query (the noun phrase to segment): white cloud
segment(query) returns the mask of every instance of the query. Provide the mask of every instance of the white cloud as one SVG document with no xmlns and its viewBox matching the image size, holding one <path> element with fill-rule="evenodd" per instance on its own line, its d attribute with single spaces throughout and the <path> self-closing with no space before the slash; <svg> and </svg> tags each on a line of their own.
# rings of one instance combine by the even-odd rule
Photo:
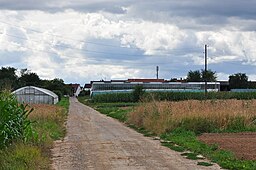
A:
<svg viewBox="0 0 256 170">
<path fill-rule="evenodd" d="M 201 44 L 205 43 L 209 45 L 209 54 L 211 59 L 210 62 L 214 63 L 218 63 L 228 61 L 242 61 L 255 62 L 256 58 L 256 52 L 254 49 L 254 44 L 256 40 L 256 33 L 251 31 L 244 32 L 225 29 L 223 29 L 217 32 L 210 31 L 208 32 L 198 32 L 196 33 L 198 40 L 197 44 Z"/>
<path fill-rule="evenodd" d="M 24 64 L 31 70 L 37 73 L 43 78 L 51 79 L 56 77 L 60 77 L 69 82 L 76 81 L 82 83 L 97 79 L 111 79 L 115 78 L 122 79 L 136 77 L 155 77 L 154 67 L 157 65 L 161 66 L 163 78 L 170 78 L 169 74 L 180 76 L 186 75 L 187 71 L 204 64 L 203 55 L 203 50 L 204 44 L 209 44 L 209 64 L 219 64 L 227 62 L 238 61 L 242 62 L 250 66 L 256 63 L 256 51 L 254 47 L 256 40 L 256 35 L 255 31 L 243 31 L 244 27 L 239 27 L 238 21 L 242 21 L 246 25 L 254 24 L 255 20 L 245 21 L 241 19 L 233 18 L 228 20 L 227 25 L 221 27 L 215 26 L 209 31 L 205 31 L 205 27 L 211 27 L 212 23 L 201 29 L 200 26 L 195 27 L 199 20 L 194 19 L 190 21 L 188 17 L 178 16 L 173 17 L 167 15 L 166 11 L 162 11 L 158 17 L 163 19 L 171 17 L 172 21 L 165 22 L 145 20 L 129 15 L 134 9 L 126 6 L 122 8 L 130 13 L 115 15 L 111 13 L 103 12 L 85 13 L 72 10 L 66 10 L 53 13 L 42 11 L 0 11 L 0 33 L 0 51 L 2 53 L 17 53 L 23 57 L 18 61 Z M 226 68 L 226 72 L 222 70 L 219 74 L 220 79 L 227 78 L 227 74 L 232 72 Z M 5 58 L 4 61 L 0 59 L 0 64 L 5 65 L 10 59 L 10 64 L 14 62 L 11 58 Z M 125 55 L 114 55 L 110 53 L 121 53 Z M 228 23 L 235 23 L 231 27 Z M 240 72 L 238 68 L 233 72 Z M 14 34 L 17 38 L 9 36 Z M 98 51 L 104 53 L 94 53 Z M 187 26 L 191 24 L 191 28 Z M 98 45 L 105 44 L 106 46 Z M 68 5 L 64 3 L 63 6 Z"/>
</svg>

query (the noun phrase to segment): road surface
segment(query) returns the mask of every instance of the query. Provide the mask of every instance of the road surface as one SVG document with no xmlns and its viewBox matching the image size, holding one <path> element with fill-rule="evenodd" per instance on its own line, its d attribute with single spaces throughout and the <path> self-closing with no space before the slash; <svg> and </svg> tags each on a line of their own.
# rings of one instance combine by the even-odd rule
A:
<svg viewBox="0 0 256 170">
<path fill-rule="evenodd" d="M 127 127 L 118 121 L 99 113 L 93 109 L 78 102 L 76 98 L 70 98 L 70 108 L 67 123 L 67 134 L 63 141 L 59 141 L 55 143 L 55 146 L 52 150 L 53 159 L 52 168 L 58 170 L 81 170 L 85 169 L 92 170 L 163 170 L 177 170 L 214 169 L 220 169 L 219 165 L 216 165 L 209 167 L 198 166 L 196 161 L 185 159 L 179 153 L 162 146 L 159 141 L 146 137 Z"/>
</svg>

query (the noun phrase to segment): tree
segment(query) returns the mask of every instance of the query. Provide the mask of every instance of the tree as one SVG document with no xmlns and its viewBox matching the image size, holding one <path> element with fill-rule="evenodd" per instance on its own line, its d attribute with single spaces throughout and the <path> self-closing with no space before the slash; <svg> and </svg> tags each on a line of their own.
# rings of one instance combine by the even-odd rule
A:
<svg viewBox="0 0 256 170">
<path fill-rule="evenodd" d="M 54 92 L 58 95 L 59 99 L 64 95 L 70 95 L 71 91 L 71 90 L 70 86 L 66 85 L 65 84 L 63 80 L 61 79 L 56 78 L 52 80 L 43 80 L 42 83 L 42 87 L 50 90 Z"/>
<path fill-rule="evenodd" d="M 230 89 L 237 89 L 248 88 L 248 76 L 244 73 L 235 73 L 237 74 L 230 75 L 229 78 L 229 83 Z"/>
<path fill-rule="evenodd" d="M 19 84 L 21 87 L 24 86 L 39 86 L 41 82 L 40 78 L 39 77 L 36 73 L 30 72 L 29 70 L 25 69 L 21 69 L 21 76 L 19 78 Z"/>
<path fill-rule="evenodd" d="M 16 69 L 12 67 L 2 67 L 0 70 L 0 90 L 7 89 L 11 90 L 11 89 L 15 88 L 17 80 Z"/>
<path fill-rule="evenodd" d="M 201 74 L 199 70 L 194 71 L 190 70 L 187 75 L 187 81 L 190 82 L 198 82 L 202 81 L 202 79 Z"/>
<path fill-rule="evenodd" d="M 190 70 L 187 75 L 187 81 L 190 82 L 202 82 L 206 80 L 209 82 L 213 82 L 216 81 L 217 78 L 216 73 L 216 72 L 211 71 L 213 70 L 208 70 L 205 72 L 206 71 L 202 69 L 201 71 L 199 70 L 192 71 Z"/>
<path fill-rule="evenodd" d="M 208 71 L 202 70 L 201 71 L 202 80 L 204 81 L 207 80 L 209 82 L 215 82 L 217 78 L 216 73 L 216 72 L 211 71 L 213 70 L 206 70 Z"/>
</svg>

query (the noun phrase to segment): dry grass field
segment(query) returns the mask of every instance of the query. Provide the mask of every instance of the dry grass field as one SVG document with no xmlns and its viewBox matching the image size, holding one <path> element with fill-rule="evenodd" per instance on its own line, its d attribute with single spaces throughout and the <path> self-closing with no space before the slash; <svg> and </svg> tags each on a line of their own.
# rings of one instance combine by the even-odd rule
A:
<svg viewBox="0 0 256 170">
<path fill-rule="evenodd" d="M 173 102 L 158 102 L 156 101 L 147 103 L 143 103 L 130 113 L 129 118 L 129 122 L 138 126 L 141 126 L 152 131 L 157 134 L 163 133 L 169 130 L 172 130 L 178 127 L 183 126 L 189 130 L 197 130 L 201 133 L 206 132 L 210 132 L 214 130 L 236 130 L 236 128 L 240 128 L 249 127 L 255 125 L 256 117 L 256 100 L 208 100 L 204 101 L 192 100 L 187 101 Z"/>
<path fill-rule="evenodd" d="M 30 119 L 35 119 L 33 118 L 42 119 L 51 119 L 55 118 L 58 119 L 60 114 L 62 113 L 63 109 L 62 107 L 55 105 L 39 104 L 30 104 L 30 107 L 28 108 L 33 108 L 33 110 L 29 116 Z"/>
<path fill-rule="evenodd" d="M 256 131 L 256 100 L 208 100 L 204 101 L 192 100 L 187 101 L 173 102 L 157 102 L 157 101 L 146 103 L 141 103 L 134 111 L 129 114 L 128 119 L 129 123 L 134 124 L 139 127 L 143 127 L 159 135 L 173 130 L 178 128 L 182 128 L 197 133 L 199 140 L 209 144 L 217 144 L 221 149 L 225 149 L 233 152 L 239 159 L 254 160 L 256 159 L 256 148 L 255 144 L 256 136 L 255 129 Z M 230 132 L 228 133 L 215 133 L 217 132 Z M 241 132 L 239 133 L 229 133 L 231 132 Z M 253 131 L 248 133 L 247 131 Z M 210 132 L 215 132 L 214 134 Z"/>
</svg>

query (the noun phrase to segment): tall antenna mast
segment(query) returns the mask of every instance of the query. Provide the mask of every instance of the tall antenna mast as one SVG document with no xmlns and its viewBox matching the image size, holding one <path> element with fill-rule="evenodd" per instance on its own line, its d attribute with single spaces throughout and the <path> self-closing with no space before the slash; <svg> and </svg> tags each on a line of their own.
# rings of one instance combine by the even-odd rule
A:
<svg viewBox="0 0 256 170">
<path fill-rule="evenodd" d="M 159 66 L 156 66 L 156 72 L 157 80 L 159 77 L 158 76 L 159 70 Z"/>
</svg>

